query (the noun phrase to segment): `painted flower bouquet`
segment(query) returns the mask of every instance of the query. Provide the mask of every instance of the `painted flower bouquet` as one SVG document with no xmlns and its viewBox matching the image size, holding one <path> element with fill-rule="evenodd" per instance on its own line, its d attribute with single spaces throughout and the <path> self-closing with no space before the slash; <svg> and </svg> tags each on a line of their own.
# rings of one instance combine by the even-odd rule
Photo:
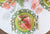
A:
<svg viewBox="0 0 50 34">
<path fill-rule="evenodd" d="M 11 5 L 13 7 L 15 4 L 15 0 L 0 0 L 0 6 L 6 9 L 10 9 Z"/>
<path fill-rule="evenodd" d="M 0 6 L 6 9 L 10 9 L 12 5 L 13 8 L 16 3 L 17 3 L 21 6 L 25 6 L 23 5 L 24 1 L 25 0 L 0 0 Z"/>
</svg>

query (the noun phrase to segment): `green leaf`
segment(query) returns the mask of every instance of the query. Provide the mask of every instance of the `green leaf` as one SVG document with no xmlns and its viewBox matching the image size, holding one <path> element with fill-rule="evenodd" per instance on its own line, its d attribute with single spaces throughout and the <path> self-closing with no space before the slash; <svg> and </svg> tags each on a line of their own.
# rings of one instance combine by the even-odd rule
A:
<svg viewBox="0 0 50 34">
<path fill-rule="evenodd" d="M 25 23 L 25 21 L 21 21 L 24 23 Z"/>
<path fill-rule="evenodd" d="M 26 34 L 26 32 L 22 32 L 22 34 Z"/>
<path fill-rule="evenodd" d="M 21 23 L 21 20 L 17 21 L 20 23 Z"/>
<path fill-rule="evenodd" d="M 2 6 L 2 2 L 0 2 L 0 6 Z"/>
<path fill-rule="evenodd" d="M 21 18 L 24 20 L 24 17 Z"/>
<path fill-rule="evenodd" d="M 28 30 L 27 34 L 31 34 L 30 30 L 29 32 Z"/>
<path fill-rule="evenodd" d="M 35 31 L 35 28 L 33 28 L 32 31 Z"/>
<path fill-rule="evenodd" d="M 24 5 L 23 6 L 24 0 L 16 0 L 19 4 L 19 5 L 23 7 Z"/>
</svg>

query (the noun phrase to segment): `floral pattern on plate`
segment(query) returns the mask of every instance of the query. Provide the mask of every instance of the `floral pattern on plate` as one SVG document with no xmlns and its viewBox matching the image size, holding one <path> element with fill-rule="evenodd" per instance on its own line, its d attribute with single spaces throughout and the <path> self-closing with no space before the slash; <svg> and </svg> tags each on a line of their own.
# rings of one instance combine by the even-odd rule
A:
<svg viewBox="0 0 50 34">
<path fill-rule="evenodd" d="M 12 15 L 11 26 L 13 31 L 14 31 L 18 34 L 20 34 L 22 31 L 22 34 L 27 34 L 25 33 L 29 34 L 33 33 L 36 29 L 40 29 L 38 27 L 38 17 L 36 17 L 35 13 L 33 11 L 26 9 L 22 9 L 17 11 L 13 14 L 15 15 Z M 32 20 L 33 20 L 34 21 L 32 21 Z M 32 23 L 32 26 L 31 24 Z M 27 25 L 28 25 L 28 26 L 27 27 Z"/>
<path fill-rule="evenodd" d="M 41 3 L 41 6 L 49 11 L 50 11 L 50 3 L 47 3 L 47 0 L 41 0 L 40 5 Z"/>
</svg>

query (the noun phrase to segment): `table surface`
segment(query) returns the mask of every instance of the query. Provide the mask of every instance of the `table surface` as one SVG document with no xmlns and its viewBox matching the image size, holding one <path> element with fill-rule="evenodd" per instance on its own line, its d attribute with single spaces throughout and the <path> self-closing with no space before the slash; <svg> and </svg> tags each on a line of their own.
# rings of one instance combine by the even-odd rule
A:
<svg viewBox="0 0 50 34">
<path fill-rule="evenodd" d="M 48 10 L 44 9 L 43 8 L 43 12 L 39 14 L 38 13 L 39 18 L 38 22 L 39 20 L 39 30 L 34 31 L 34 33 L 32 34 L 44 34 L 50 30 L 50 12 Z M 14 34 L 16 33 L 11 31 L 11 26 L 10 19 L 11 15 L 10 10 L 11 12 L 12 8 L 8 10 L 5 9 L 0 7 L 0 28 L 6 32 L 10 34 Z M 27 9 L 25 8 L 32 9 L 30 7 L 30 3 L 25 3 L 25 7 L 23 8 Z M 16 6 L 16 7 L 15 11 L 16 10 L 20 8 Z M 27 6 L 27 4 L 28 4 L 28 5 Z"/>
</svg>

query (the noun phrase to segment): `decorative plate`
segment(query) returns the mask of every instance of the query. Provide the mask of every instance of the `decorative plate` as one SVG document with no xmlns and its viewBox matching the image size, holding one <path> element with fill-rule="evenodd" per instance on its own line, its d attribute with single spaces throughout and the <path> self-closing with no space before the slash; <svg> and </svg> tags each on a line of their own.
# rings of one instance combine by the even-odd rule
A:
<svg viewBox="0 0 50 34">
<path fill-rule="evenodd" d="M 42 7 L 50 11 L 50 0 L 41 0 L 40 5 L 41 3 Z"/>
<path fill-rule="evenodd" d="M 13 14 L 15 15 L 12 15 L 11 26 L 13 31 L 14 31 L 18 34 L 22 33 L 23 34 L 27 34 L 25 33 L 29 34 L 33 33 L 37 28 L 38 30 L 38 20 L 34 12 L 30 10 L 26 9 L 22 9 L 17 11 Z"/>
</svg>

